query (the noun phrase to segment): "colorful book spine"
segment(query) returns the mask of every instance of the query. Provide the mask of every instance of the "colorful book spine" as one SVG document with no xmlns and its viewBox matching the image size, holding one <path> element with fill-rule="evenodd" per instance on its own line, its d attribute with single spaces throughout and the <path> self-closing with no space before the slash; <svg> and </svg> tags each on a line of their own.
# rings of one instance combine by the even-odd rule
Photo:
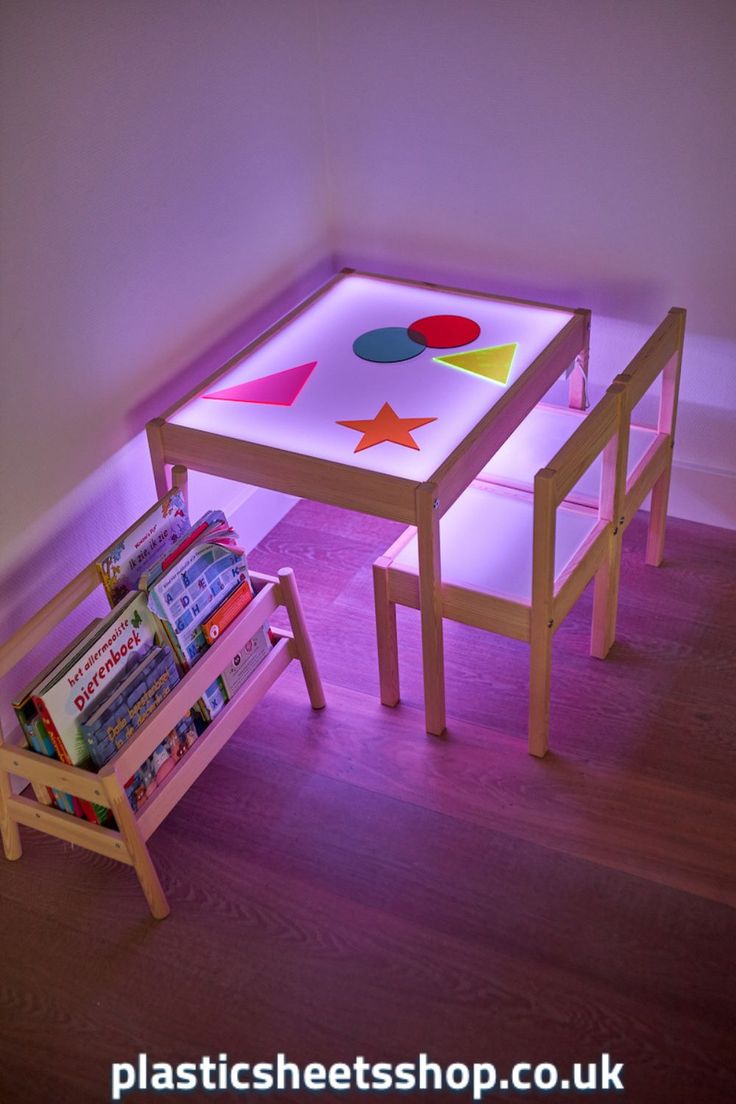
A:
<svg viewBox="0 0 736 1104">
<path fill-rule="evenodd" d="M 239 549 L 205 541 L 194 544 L 148 587 L 149 609 L 164 623 L 168 634 L 187 668 L 193 665 L 208 647 L 202 624 L 234 590 L 249 580 L 244 553 Z M 203 693 L 205 719 L 213 719 L 226 704 L 227 696 L 223 680 L 219 678 Z"/>
<path fill-rule="evenodd" d="M 47 733 L 31 701 L 27 700 L 22 707 L 14 706 L 23 733 L 29 748 L 37 754 L 51 758 L 57 758 L 53 743 Z M 73 801 L 73 795 L 67 795 L 52 787 L 45 787 L 47 794 L 52 805 L 66 812 L 76 813 Z M 80 806 L 79 813 L 83 815 Z"/>
<path fill-rule="evenodd" d="M 33 702 L 37 709 L 45 730 L 53 745 L 56 756 L 60 761 L 69 765 L 73 765 L 58 731 L 44 702 L 40 699 L 32 698 Z M 110 815 L 110 810 L 103 806 L 99 806 L 70 794 L 66 796 L 70 799 L 76 815 L 81 815 L 93 823 L 104 824 Z"/>
<path fill-rule="evenodd" d="M 271 644 L 265 629 L 262 625 L 254 636 L 247 642 L 221 675 L 228 701 L 248 679 L 253 671 L 265 658 L 269 651 Z M 242 583 L 222 602 L 213 615 L 203 622 L 202 628 L 205 639 L 209 645 L 213 644 L 242 611 L 249 605 L 254 595 L 252 584 L 249 578 Z"/>
<path fill-rule="evenodd" d="M 207 644 L 212 645 L 220 634 L 252 601 L 254 594 L 251 582 L 248 577 L 219 605 L 214 613 L 202 623 L 202 630 Z"/>
</svg>

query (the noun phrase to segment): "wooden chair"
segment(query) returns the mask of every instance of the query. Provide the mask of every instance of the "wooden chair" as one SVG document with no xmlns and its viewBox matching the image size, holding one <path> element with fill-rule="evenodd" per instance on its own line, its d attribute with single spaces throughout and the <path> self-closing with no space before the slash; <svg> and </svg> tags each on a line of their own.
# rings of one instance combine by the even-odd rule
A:
<svg viewBox="0 0 736 1104">
<path fill-rule="evenodd" d="M 552 636 L 591 579 L 595 578 L 590 654 L 604 659 L 615 639 L 622 533 L 648 492 L 653 491 L 646 562 L 661 562 L 685 318 L 685 311 L 673 309 L 602 399 L 588 413 L 552 408 L 549 414 L 536 409 L 496 455 L 506 451 L 505 464 L 514 456 L 538 457 L 538 439 L 559 445 L 553 458 L 531 477 L 523 465 L 502 484 L 503 465 L 491 463 L 441 520 L 442 578 L 442 616 L 530 642 L 529 752 L 543 757 L 548 744 Z M 394 706 L 400 699 L 395 604 L 419 608 L 416 531 L 410 527 L 374 566 L 374 579 L 381 701 Z M 663 380 L 657 428 L 635 427 L 634 463 L 629 462 L 632 409 L 661 373 Z M 598 484 L 597 496 L 591 485 L 591 476 Z"/>
<path fill-rule="evenodd" d="M 533 494 L 476 480 L 441 518 L 442 578 L 441 597 L 443 617 L 530 642 L 529 752 L 540 757 L 546 753 L 548 741 L 552 636 L 592 577 L 596 580 L 590 653 L 603 659 L 614 640 L 620 555 L 620 530 L 616 523 L 622 509 L 626 455 L 625 383 L 614 383 L 551 461 L 535 475 Z M 395 604 L 419 608 L 416 534 L 412 526 L 374 566 L 374 576 L 381 697 L 384 704 L 395 705 L 399 696 Z M 598 455 L 603 454 L 603 474 L 599 502 L 595 508 L 565 501 L 568 493 Z"/>
<path fill-rule="evenodd" d="M 629 438 L 626 492 L 624 498 L 622 526 L 626 528 L 651 490 L 652 498 L 645 558 L 648 564 L 658 565 L 662 562 L 674 439 L 680 371 L 686 316 L 685 310 L 673 307 L 618 380 L 628 383 Z M 544 402 L 537 405 L 481 472 L 479 478 L 499 485 L 532 491 L 535 474 L 552 452 L 562 447 L 588 412 Z M 662 378 L 657 424 L 652 426 L 631 421 L 632 411 L 661 374 Z M 569 501 L 590 506 L 595 504 L 602 462 L 598 458 L 568 496 Z"/>
</svg>

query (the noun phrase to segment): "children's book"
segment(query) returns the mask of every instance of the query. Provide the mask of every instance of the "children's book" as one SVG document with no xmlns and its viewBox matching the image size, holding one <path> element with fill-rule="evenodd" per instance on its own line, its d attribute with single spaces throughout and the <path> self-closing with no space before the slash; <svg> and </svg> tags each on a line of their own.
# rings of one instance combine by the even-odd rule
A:
<svg viewBox="0 0 736 1104">
<path fill-rule="evenodd" d="M 31 697 L 33 690 L 52 673 L 59 663 L 59 657 L 55 657 L 34 679 L 33 682 L 17 695 L 12 703 L 22 731 L 31 750 L 47 757 L 59 759 L 53 743 L 48 734 Z M 75 795 L 67 794 L 55 788 L 47 787 L 47 791 L 54 805 L 61 810 L 83 818 L 85 814 L 79 799 Z M 101 622 L 101 618 L 95 618 L 67 647 L 64 654 L 69 653 L 88 637 Z M 97 817 L 103 823 L 107 816 L 103 816 L 101 820 Z M 109 814 L 109 810 L 104 811 Z"/>
<path fill-rule="evenodd" d="M 58 759 L 53 744 L 33 706 L 29 703 L 32 716 L 23 715 L 19 714 L 19 719 L 29 748 L 38 754 L 51 758 Z M 84 818 L 86 814 L 78 798 L 74 795 L 65 793 L 53 787 L 45 787 L 52 805 L 61 810 L 76 816 Z"/>
<path fill-rule="evenodd" d="M 172 651 L 168 646 L 153 645 L 147 652 L 133 656 L 126 670 L 97 704 L 80 718 L 80 728 L 93 763 L 99 769 L 130 739 L 179 681 L 179 675 Z"/>
<path fill-rule="evenodd" d="M 271 648 L 270 640 L 265 630 L 262 626 L 254 637 L 249 640 L 221 675 L 229 700 L 248 679 L 257 666 L 264 660 Z"/>
<path fill-rule="evenodd" d="M 187 715 L 175 727 L 125 785 L 125 790 L 134 813 L 138 811 L 145 802 L 173 769 L 178 761 L 189 749 L 197 738 L 198 733 L 191 715 Z"/>
<path fill-rule="evenodd" d="M 252 600 L 254 595 L 253 588 L 249 576 L 238 586 L 231 593 L 216 609 L 213 613 L 202 622 L 202 630 L 207 644 L 212 645 L 219 635 Z"/>
<path fill-rule="evenodd" d="M 128 742 L 179 682 L 180 677 L 171 647 L 154 645 L 146 652 L 132 656 L 126 669 L 101 699 L 80 721 L 80 728 L 92 761 L 98 769 L 106 763 Z M 187 714 L 164 739 L 123 787 L 135 812 L 172 769 L 198 736 L 191 715 Z"/>
<path fill-rule="evenodd" d="M 139 581 L 139 588 L 148 591 L 161 575 L 170 569 L 182 555 L 196 543 L 216 543 L 223 546 L 238 547 L 237 535 L 228 522 L 222 510 L 209 510 L 198 521 L 181 533 L 172 548 L 157 557 L 141 575 Z"/>
<path fill-rule="evenodd" d="M 149 610 L 145 594 L 135 593 L 125 597 L 105 620 L 100 623 L 73 648 L 65 653 L 51 673 L 34 688 L 30 695 L 60 761 L 75 765 L 85 765 L 89 758 L 87 747 L 82 737 L 79 725 L 80 718 L 125 669 L 133 656 L 146 653 L 157 640 L 160 630 L 155 618 Z"/>
<path fill-rule="evenodd" d="M 229 700 L 238 689 L 245 683 L 252 672 L 266 656 L 271 646 L 270 640 L 265 627 L 261 626 L 253 637 L 244 646 L 221 676 Z M 254 593 L 249 576 L 218 606 L 214 613 L 202 623 L 202 630 L 206 641 L 210 646 L 251 601 Z"/>
<path fill-rule="evenodd" d="M 248 584 L 251 598 L 253 592 L 244 552 L 235 543 L 237 538 L 221 511 L 209 511 L 183 540 L 187 547 L 175 549 L 169 557 L 155 565 L 146 578 L 150 610 L 161 620 L 179 658 L 185 668 L 191 667 L 209 646 L 202 626 L 224 600 L 244 584 Z M 224 682 L 219 678 L 203 693 L 204 719 L 213 719 L 228 700 Z"/>
<path fill-rule="evenodd" d="M 167 554 L 178 542 L 181 536 L 190 526 L 186 505 L 181 492 L 174 488 L 169 491 L 144 515 L 94 562 L 112 607 L 128 593 L 137 589 L 141 575 L 163 554 Z"/>
</svg>

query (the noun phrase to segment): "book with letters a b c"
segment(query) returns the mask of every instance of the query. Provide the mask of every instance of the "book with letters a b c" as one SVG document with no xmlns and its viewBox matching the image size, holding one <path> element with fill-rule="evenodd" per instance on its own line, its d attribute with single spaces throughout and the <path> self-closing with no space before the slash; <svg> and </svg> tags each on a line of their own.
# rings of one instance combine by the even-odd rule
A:
<svg viewBox="0 0 736 1104">
<path fill-rule="evenodd" d="M 185 501 L 181 492 L 173 487 L 162 498 L 94 562 L 112 608 L 128 593 L 137 589 L 140 577 L 155 561 L 173 548 L 190 525 Z"/>
<path fill-rule="evenodd" d="M 80 730 L 80 718 L 125 670 L 131 659 L 141 656 L 159 641 L 160 629 L 157 619 L 149 610 L 145 593 L 135 592 L 123 598 L 104 621 L 97 623 L 92 631 L 61 657 L 57 665 L 31 693 L 31 698 L 60 759 L 64 763 L 84 766 L 89 762 L 89 752 Z"/>
</svg>

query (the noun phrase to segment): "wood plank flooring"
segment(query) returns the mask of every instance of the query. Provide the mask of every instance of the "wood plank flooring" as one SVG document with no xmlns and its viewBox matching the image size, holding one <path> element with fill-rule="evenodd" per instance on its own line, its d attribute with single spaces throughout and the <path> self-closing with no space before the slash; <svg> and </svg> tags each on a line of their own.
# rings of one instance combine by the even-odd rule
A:
<svg viewBox="0 0 736 1104">
<path fill-rule="evenodd" d="M 298 668 L 293 666 L 152 839 L 152 849 L 173 913 L 161 924 L 150 919 L 131 870 L 24 829 L 24 858 L 13 865 L 0 858 L 0 1104 L 108 1101 L 110 1064 L 147 1052 L 152 1060 L 179 1061 L 227 1052 L 233 1060 L 269 1060 L 280 1050 L 296 1061 L 411 1060 L 424 1051 L 437 1061 L 494 1061 L 504 1074 L 515 1061 L 594 1062 L 603 1051 L 624 1064 L 624 1099 L 639 1104 L 710 1104 L 733 1094 L 734 955 L 735 947 L 736 533 L 670 521 L 665 565 L 657 570 L 643 565 L 645 519 L 637 518 L 626 534 L 618 641 L 604 664 L 587 656 L 591 599 L 587 592 L 555 639 L 550 756 L 541 763 L 526 755 L 527 648 L 457 624 L 446 626 L 449 728 L 441 740 L 424 735 L 418 615 L 399 610 L 402 703 L 393 711 L 378 704 L 370 565 L 400 531 L 395 524 L 301 502 L 252 554 L 254 568 L 295 567 L 328 695 L 327 710 L 311 712 Z M 566 1099 L 576 1094 L 531 1093 L 528 1098 Z M 280 1099 L 320 1100 L 304 1091 Z M 468 1094 L 450 1093 L 432 1099 L 465 1100 Z"/>
</svg>

